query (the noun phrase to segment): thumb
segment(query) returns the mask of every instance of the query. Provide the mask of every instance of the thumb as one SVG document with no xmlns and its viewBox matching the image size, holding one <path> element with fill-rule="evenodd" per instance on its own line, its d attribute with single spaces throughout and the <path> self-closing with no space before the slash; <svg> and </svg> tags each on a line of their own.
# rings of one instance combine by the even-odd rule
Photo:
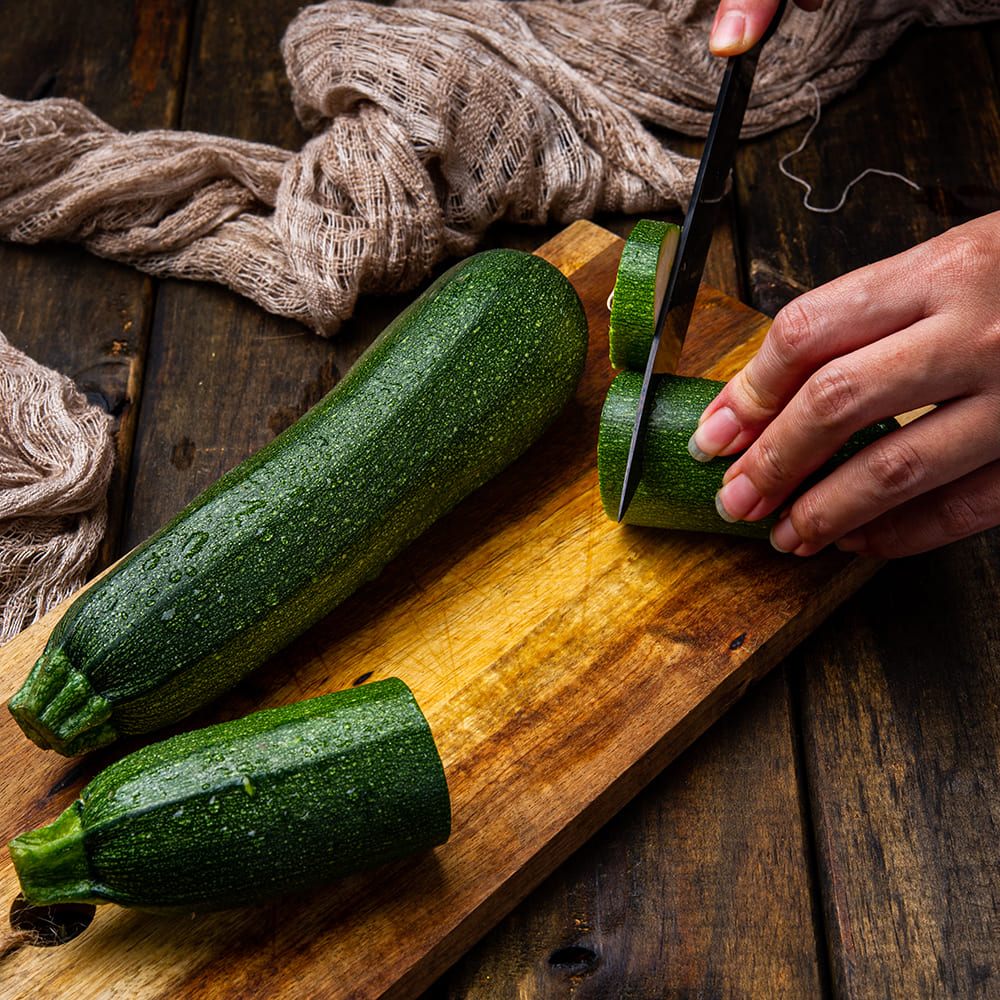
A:
<svg viewBox="0 0 1000 1000">
<path fill-rule="evenodd" d="M 756 369 L 761 366 L 759 353 L 736 375 L 728 382 L 704 412 L 688 444 L 688 450 L 695 459 L 704 462 L 720 455 L 730 455 L 742 451 L 757 438 L 771 420 L 780 412 L 787 400 L 785 396 L 769 391 L 756 377 Z"/>
<path fill-rule="evenodd" d="M 778 0 L 722 0 L 717 11 L 710 34 L 709 46 L 712 53 L 719 56 L 732 56 L 748 51 L 763 36 L 778 7 Z"/>
</svg>

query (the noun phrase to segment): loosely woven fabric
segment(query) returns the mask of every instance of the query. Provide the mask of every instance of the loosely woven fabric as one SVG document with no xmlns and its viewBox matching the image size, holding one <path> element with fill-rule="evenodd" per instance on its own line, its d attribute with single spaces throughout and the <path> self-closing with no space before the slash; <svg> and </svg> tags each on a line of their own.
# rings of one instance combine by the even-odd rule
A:
<svg viewBox="0 0 1000 1000">
<path fill-rule="evenodd" d="M 0 238 L 16 242 L 69 241 L 152 274 L 220 282 L 269 310 L 330 336 L 352 312 L 359 294 L 409 290 L 445 257 L 470 253 L 495 221 L 566 223 L 603 212 L 646 213 L 687 204 L 697 164 L 673 150 L 663 136 L 676 132 L 697 136 L 706 132 L 724 64 L 709 54 L 706 37 L 718 0 L 399 0 L 393 5 L 333 0 L 304 8 L 287 28 L 282 47 L 296 115 L 313 136 L 298 151 L 189 131 L 120 132 L 75 101 L 57 98 L 27 102 L 0 97 Z M 99 494 L 112 449 L 101 421 L 62 385 L 40 395 L 20 358 L 6 344 L 0 356 L 0 427 L 5 436 L 0 464 L 0 599 L 8 631 L 75 585 L 100 532 L 103 515 Z M 811 114 L 817 91 L 824 102 L 853 85 L 909 25 L 962 25 L 1000 18 L 1000 0 L 829 0 L 818 14 L 791 6 L 761 60 L 746 119 L 745 134 L 756 135 Z"/>
<path fill-rule="evenodd" d="M 0 644 L 18 632 L 22 627 L 83 584 L 105 530 L 107 515 L 107 489 L 113 462 L 110 418 L 99 408 L 91 405 L 68 378 L 33 361 L 0 334 Z"/>
<path fill-rule="evenodd" d="M 296 114 L 315 136 L 296 152 L 240 140 L 183 131 L 120 132 L 71 100 L 23 102 L 0 98 L 0 237 L 17 242 L 68 240 L 155 274 L 219 281 L 277 314 L 293 317 L 328 335 L 350 315 L 359 294 L 411 289 L 441 258 L 469 253 L 494 221 L 567 222 L 605 212 L 644 213 L 687 203 L 697 165 L 651 133 L 648 125 L 700 136 L 707 128 L 724 64 L 707 50 L 707 33 L 717 0 L 401 0 L 392 6 L 334 0 L 304 8 L 288 27 L 282 46 Z M 961 25 L 1000 16 L 1000 2 L 949 0 L 839 0 L 812 14 L 790 6 L 761 63 L 745 122 L 749 136 L 796 120 L 812 112 L 811 81 L 824 101 L 851 86 L 910 24 Z"/>
</svg>

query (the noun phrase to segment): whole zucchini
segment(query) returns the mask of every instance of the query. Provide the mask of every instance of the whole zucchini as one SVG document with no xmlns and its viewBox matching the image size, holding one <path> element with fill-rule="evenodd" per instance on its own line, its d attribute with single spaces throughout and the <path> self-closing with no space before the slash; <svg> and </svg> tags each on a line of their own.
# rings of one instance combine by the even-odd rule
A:
<svg viewBox="0 0 1000 1000">
<path fill-rule="evenodd" d="M 345 599 L 444 513 L 520 455 L 563 408 L 578 384 L 586 355 L 587 323 L 580 300 L 568 280 L 552 265 L 532 254 L 500 249 L 480 253 L 454 266 L 385 329 L 339 384 L 304 417 L 212 486 L 71 605 L 9 708 L 24 731 L 40 746 L 71 755 L 173 722 L 223 692 Z"/>
<path fill-rule="evenodd" d="M 53 823 L 17 836 L 8 844 L 25 900 L 38 906 L 69 902 L 113 903 L 141 909 L 215 910 L 255 903 L 332 880 L 442 844 L 450 834 L 450 800 L 443 768 L 427 722 L 405 683 L 392 678 L 185 733 L 140 749 L 100 772 Z"/>
<path fill-rule="evenodd" d="M 738 456 L 718 457 L 703 463 L 692 458 L 687 447 L 702 412 L 723 387 L 723 382 L 687 376 L 659 375 L 653 391 L 650 414 L 642 446 L 639 484 L 622 520 L 628 524 L 766 538 L 779 517 L 777 513 L 755 522 L 727 522 L 717 512 L 716 497 L 726 470 Z M 617 519 L 625 468 L 644 373 L 625 370 L 613 380 L 602 410 L 598 441 L 599 486 L 603 507 L 610 518 Z M 797 492 L 803 492 L 869 443 L 899 426 L 894 418 L 876 423 L 852 436 Z"/>
</svg>

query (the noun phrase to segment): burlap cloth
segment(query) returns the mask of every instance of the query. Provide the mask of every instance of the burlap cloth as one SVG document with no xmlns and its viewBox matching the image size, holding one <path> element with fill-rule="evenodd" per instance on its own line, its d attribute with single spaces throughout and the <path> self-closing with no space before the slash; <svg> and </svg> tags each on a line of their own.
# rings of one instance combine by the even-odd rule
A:
<svg viewBox="0 0 1000 1000">
<path fill-rule="evenodd" d="M 400 0 L 391 7 L 340 0 L 303 8 L 281 42 L 296 114 L 314 136 L 298 151 L 192 132 L 155 130 L 123 134 L 72 100 L 17 101 L 0 96 L 0 237 L 13 242 L 70 241 L 150 273 L 220 282 L 276 314 L 297 318 L 322 335 L 331 335 L 352 311 L 358 294 L 413 288 L 442 258 L 470 253 L 494 221 L 566 223 L 602 212 L 646 213 L 686 204 L 697 167 L 647 127 L 704 135 L 724 67 L 707 51 L 707 33 L 718 0 Z M 78 398 L 62 377 L 34 366 L 4 341 L 0 358 L 0 642 L 82 582 L 99 539 L 112 452 L 107 418 Z M 829 0 L 819 14 L 790 7 L 759 68 L 744 131 L 756 135 L 811 114 L 817 89 L 823 102 L 850 87 L 910 24 L 965 25 L 1000 17 L 1000 0 Z"/>
</svg>

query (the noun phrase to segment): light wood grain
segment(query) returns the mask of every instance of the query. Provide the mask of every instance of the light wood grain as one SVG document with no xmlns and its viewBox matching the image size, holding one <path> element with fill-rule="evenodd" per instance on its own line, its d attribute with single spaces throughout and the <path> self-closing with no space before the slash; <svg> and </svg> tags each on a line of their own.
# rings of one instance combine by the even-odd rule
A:
<svg viewBox="0 0 1000 1000">
<path fill-rule="evenodd" d="M 135 998 L 338 997 L 413 996 L 426 986 L 627 801 L 879 566 L 834 552 L 805 562 L 780 556 L 759 543 L 616 526 L 603 514 L 597 491 L 595 449 L 598 417 L 611 373 L 607 360 L 607 304 L 622 244 L 588 223 L 577 223 L 538 251 L 567 267 L 587 309 L 592 335 L 587 368 L 576 397 L 542 440 L 516 464 L 457 508 L 369 585 L 219 704 L 187 721 L 191 725 L 393 674 L 411 685 L 438 739 L 452 791 L 455 825 L 450 843 L 430 854 L 262 908 L 182 921 L 102 907 L 89 931 L 58 949 L 16 948 L 0 964 L 0 998 L 14 1000 L 71 991 L 80 1000 L 109 996 L 112 988 Z M 128 747 L 99 752 L 80 762 L 60 760 L 29 745 L 6 714 L 0 723 L 4 836 L 52 818 L 97 768 Z M 725 378 L 744 362 L 767 329 L 767 319 L 719 293 L 702 289 L 682 370 Z M 52 615 L 0 650 L 0 681 L 5 698 L 22 681 L 53 623 Z M 0 862 L 0 889 L 9 901 L 17 890 L 7 855 Z"/>
</svg>

